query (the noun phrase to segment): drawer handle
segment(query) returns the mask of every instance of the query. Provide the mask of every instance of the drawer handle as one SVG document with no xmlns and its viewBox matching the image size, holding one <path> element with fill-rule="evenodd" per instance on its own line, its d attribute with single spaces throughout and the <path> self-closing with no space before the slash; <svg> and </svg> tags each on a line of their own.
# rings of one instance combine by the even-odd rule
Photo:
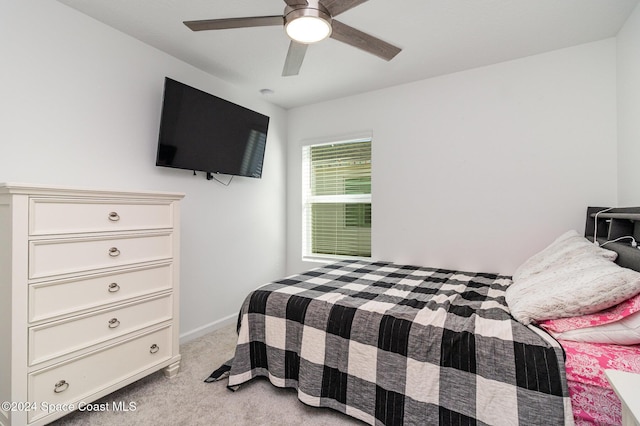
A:
<svg viewBox="0 0 640 426">
<path fill-rule="evenodd" d="M 109 256 L 114 257 L 116 257 L 120 255 L 120 250 L 115 247 L 111 247 L 109 250 Z"/>
<path fill-rule="evenodd" d="M 115 282 L 110 284 L 109 283 L 108 290 L 109 292 L 114 293 L 120 290 L 120 286 L 116 283 Z"/>
<path fill-rule="evenodd" d="M 120 321 L 116 318 L 112 318 L 108 323 L 108 327 L 112 329 L 115 328 L 116 328 L 120 325 Z"/>
<path fill-rule="evenodd" d="M 54 393 L 60 393 L 66 391 L 69 387 L 69 383 L 64 380 L 61 380 L 54 385 Z"/>
<path fill-rule="evenodd" d="M 108 219 L 113 222 L 119 221 L 120 219 L 120 217 L 117 212 L 110 212 L 108 216 Z"/>
<path fill-rule="evenodd" d="M 160 348 L 159 347 L 157 344 L 152 344 L 150 348 L 150 353 L 153 354 L 154 354 L 159 351 Z"/>
</svg>

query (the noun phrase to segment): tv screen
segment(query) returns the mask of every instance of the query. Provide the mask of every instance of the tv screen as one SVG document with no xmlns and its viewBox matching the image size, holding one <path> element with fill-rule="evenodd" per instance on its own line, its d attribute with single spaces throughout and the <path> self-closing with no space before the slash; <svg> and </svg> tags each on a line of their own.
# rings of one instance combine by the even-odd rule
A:
<svg viewBox="0 0 640 426">
<path fill-rule="evenodd" d="M 166 77 L 165 83 L 157 153 L 156 165 L 160 166 L 207 172 L 207 178 L 216 173 L 257 178 L 261 178 L 269 121 L 269 117 Z"/>
</svg>

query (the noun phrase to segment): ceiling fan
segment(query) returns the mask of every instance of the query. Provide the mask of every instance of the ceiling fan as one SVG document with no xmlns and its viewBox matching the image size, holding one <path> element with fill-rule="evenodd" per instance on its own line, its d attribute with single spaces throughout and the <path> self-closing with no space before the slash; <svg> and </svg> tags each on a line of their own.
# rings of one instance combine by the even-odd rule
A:
<svg viewBox="0 0 640 426">
<path fill-rule="evenodd" d="M 185 21 L 185 25 L 194 31 L 213 30 L 252 27 L 283 25 L 287 34 L 292 40 L 289 47 L 282 75 L 291 76 L 298 74 L 304 58 L 308 45 L 322 40 L 328 37 L 340 41 L 389 61 L 399 53 L 401 49 L 386 42 L 333 19 L 334 17 L 367 1 L 368 0 L 284 0 L 286 4 L 283 15 Z"/>
</svg>

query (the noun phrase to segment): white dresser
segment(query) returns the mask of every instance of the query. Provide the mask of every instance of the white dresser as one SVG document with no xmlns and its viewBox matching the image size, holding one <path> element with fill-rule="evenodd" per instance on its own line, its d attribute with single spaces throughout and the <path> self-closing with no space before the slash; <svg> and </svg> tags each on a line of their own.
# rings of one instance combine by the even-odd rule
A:
<svg viewBox="0 0 640 426">
<path fill-rule="evenodd" d="M 45 424 L 161 368 L 169 378 L 178 372 L 180 359 L 178 342 L 179 270 L 179 204 L 183 194 L 164 193 L 100 191 L 15 184 L 0 184 L 0 403 L 0 425 L 40 425 Z"/>
<path fill-rule="evenodd" d="M 640 426 L 640 374 L 615 370 L 605 370 L 605 374 L 607 379 L 610 383 L 621 402 L 622 414 L 622 426 Z"/>
</svg>

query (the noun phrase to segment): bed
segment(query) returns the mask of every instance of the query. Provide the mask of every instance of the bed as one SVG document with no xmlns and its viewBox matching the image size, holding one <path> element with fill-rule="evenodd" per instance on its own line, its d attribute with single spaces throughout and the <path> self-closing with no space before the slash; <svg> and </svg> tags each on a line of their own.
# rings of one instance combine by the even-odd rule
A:
<svg viewBox="0 0 640 426">
<path fill-rule="evenodd" d="M 544 256 L 533 257 L 511 277 L 487 273 L 476 273 L 384 262 L 344 261 L 326 265 L 270 283 L 255 290 L 247 296 L 238 316 L 238 340 L 234 358 L 213 373 L 206 381 L 228 377 L 228 387 L 233 390 L 256 377 L 266 377 L 275 386 L 297 389 L 298 399 L 311 406 L 328 407 L 373 425 L 479 424 L 502 425 L 556 425 L 574 423 L 572 399 L 577 402 L 585 384 L 576 382 L 577 368 L 566 370 L 580 357 L 564 358 L 579 351 L 564 351 L 562 342 L 540 327 L 541 320 L 535 309 L 554 312 L 555 306 L 535 306 L 519 303 L 518 292 L 535 301 L 537 297 L 529 294 L 530 287 L 540 287 L 540 278 L 559 263 L 568 264 L 555 247 Z M 636 286 L 624 282 L 607 303 L 609 308 L 640 292 L 639 279 Z M 576 234 L 559 238 L 562 250 L 584 237 Z M 577 423 L 589 422 L 589 414 L 583 416 L 584 403 L 578 407 Z M 580 306 L 566 317 L 588 314 L 589 307 Z M 587 298 L 587 302 L 602 309 L 602 295 L 594 293 L 596 303 Z M 613 264 L 612 258 L 605 254 L 606 262 Z M 574 375 L 567 381 L 567 370 Z M 616 420 L 614 413 L 605 418 Z M 604 249 L 591 247 L 587 251 Z"/>
</svg>

